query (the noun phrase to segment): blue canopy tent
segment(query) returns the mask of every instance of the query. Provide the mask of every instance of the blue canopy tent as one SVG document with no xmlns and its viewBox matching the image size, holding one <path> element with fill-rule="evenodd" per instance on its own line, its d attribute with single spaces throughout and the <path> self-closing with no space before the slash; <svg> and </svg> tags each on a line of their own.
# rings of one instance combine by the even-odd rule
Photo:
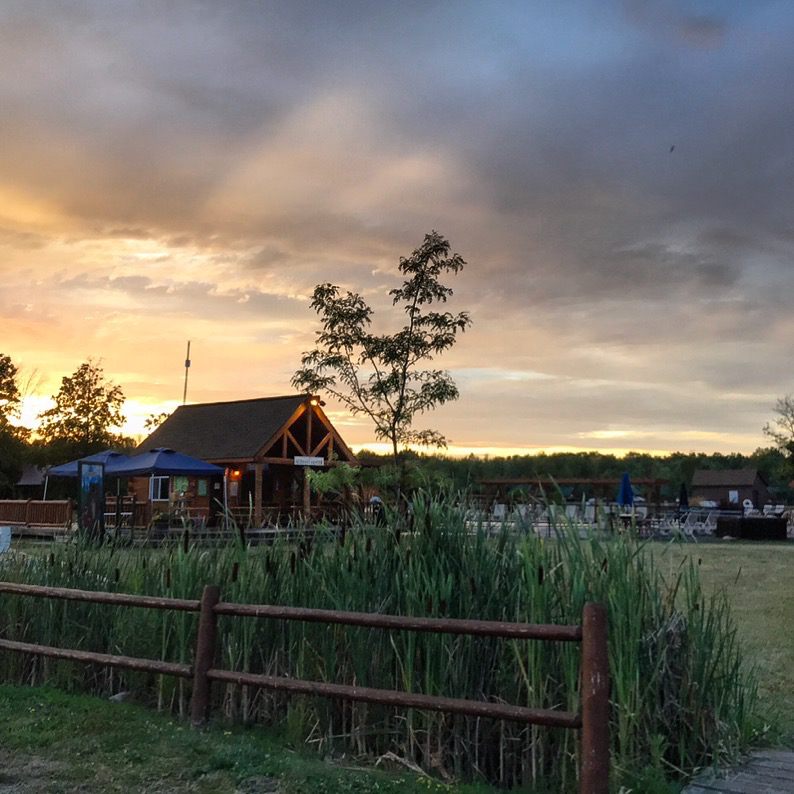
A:
<svg viewBox="0 0 794 794">
<path fill-rule="evenodd" d="M 223 497 L 224 516 L 227 512 L 226 469 L 166 448 L 157 448 L 131 457 L 111 450 L 107 450 L 67 463 L 52 467 L 48 470 L 44 488 L 44 498 L 46 499 L 48 476 L 53 476 L 78 478 L 78 463 L 83 462 L 104 463 L 106 476 L 121 477 L 146 476 L 166 476 L 223 477 L 224 482 Z"/>
<path fill-rule="evenodd" d="M 115 475 L 114 467 L 124 463 L 129 460 L 128 456 L 111 450 L 105 450 L 83 458 L 55 466 L 50 467 L 47 471 L 47 477 L 52 476 L 75 478 L 78 476 L 78 466 L 79 462 L 100 463 L 105 464 L 105 472 L 109 475 Z"/>
<path fill-rule="evenodd" d="M 200 477 L 223 476 L 226 469 L 166 448 L 158 448 L 128 458 L 124 463 L 113 467 L 112 473 L 121 476 L 139 476 L 143 475 L 162 476 L 195 476 Z"/>
<path fill-rule="evenodd" d="M 43 499 L 46 500 L 49 477 L 78 478 L 79 462 L 100 463 L 105 464 L 105 476 L 118 476 L 115 471 L 115 467 L 126 462 L 129 458 L 124 454 L 108 449 L 85 457 L 49 468 L 46 473 L 43 492 Z"/>
<path fill-rule="evenodd" d="M 617 499 L 617 503 L 622 507 L 633 507 L 634 503 L 634 492 L 631 484 L 630 477 L 628 472 L 624 472 L 621 479 Z"/>
<path fill-rule="evenodd" d="M 167 448 L 157 448 L 131 457 L 124 462 L 113 466 L 111 473 L 117 476 L 129 477 L 134 476 L 180 476 L 209 477 L 216 476 L 223 477 L 224 484 L 223 493 L 224 516 L 227 512 L 226 469 Z"/>
</svg>

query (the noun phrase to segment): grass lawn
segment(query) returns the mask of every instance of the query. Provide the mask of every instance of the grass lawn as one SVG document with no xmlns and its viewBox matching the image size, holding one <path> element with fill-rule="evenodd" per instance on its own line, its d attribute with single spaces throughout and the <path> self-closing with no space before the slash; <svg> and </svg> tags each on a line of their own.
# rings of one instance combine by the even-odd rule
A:
<svg viewBox="0 0 794 794">
<path fill-rule="evenodd" d="M 699 566 L 704 588 L 723 588 L 729 599 L 740 636 L 745 645 L 748 657 L 758 668 L 760 691 L 764 706 L 780 730 L 777 740 L 783 743 L 794 743 L 794 592 L 794 543 L 788 542 L 710 542 L 675 544 L 650 543 L 647 548 L 671 574 L 685 557 L 691 557 Z"/>
<path fill-rule="evenodd" d="M 0 792 L 59 794 L 78 791 L 88 794 L 111 792 L 131 792 L 220 794 L 225 792 L 296 794 L 370 793 L 387 794 L 452 791 L 480 794 L 494 790 L 483 786 L 450 786 L 411 774 L 358 768 L 354 763 L 329 762 L 309 753 L 297 752 L 259 727 L 255 730 L 212 728 L 201 733 L 142 706 L 127 703 L 116 704 L 97 698 L 69 694 L 48 688 L 1 686 L 0 691 Z"/>
</svg>

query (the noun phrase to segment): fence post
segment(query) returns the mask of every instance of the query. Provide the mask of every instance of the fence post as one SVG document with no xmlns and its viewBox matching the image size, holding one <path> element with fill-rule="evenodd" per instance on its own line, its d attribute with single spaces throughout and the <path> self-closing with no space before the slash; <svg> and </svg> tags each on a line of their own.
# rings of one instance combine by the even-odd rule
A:
<svg viewBox="0 0 794 794">
<path fill-rule="evenodd" d="M 607 794 L 609 787 L 610 746 L 609 739 L 609 675 L 607 641 L 607 614 L 604 604 L 588 603 L 584 605 L 582 629 L 581 706 L 582 716 L 580 794 Z"/>
<path fill-rule="evenodd" d="M 215 585 L 206 585 L 202 593 L 195 651 L 193 685 L 191 704 L 191 720 L 193 727 L 198 728 L 205 724 L 208 718 L 210 699 L 210 683 L 207 673 L 211 668 L 214 660 L 215 652 L 217 620 L 214 609 L 220 598 L 220 588 Z"/>
</svg>

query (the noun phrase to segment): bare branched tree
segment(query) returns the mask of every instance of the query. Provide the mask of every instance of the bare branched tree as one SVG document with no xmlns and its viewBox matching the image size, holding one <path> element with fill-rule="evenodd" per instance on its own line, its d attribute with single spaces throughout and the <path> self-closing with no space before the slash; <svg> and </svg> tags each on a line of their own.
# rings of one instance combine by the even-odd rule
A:
<svg viewBox="0 0 794 794">
<path fill-rule="evenodd" d="M 778 399 L 774 410 L 777 416 L 773 421 L 766 423 L 763 429 L 764 434 L 771 438 L 781 450 L 794 457 L 794 395 L 787 395 Z"/>
</svg>

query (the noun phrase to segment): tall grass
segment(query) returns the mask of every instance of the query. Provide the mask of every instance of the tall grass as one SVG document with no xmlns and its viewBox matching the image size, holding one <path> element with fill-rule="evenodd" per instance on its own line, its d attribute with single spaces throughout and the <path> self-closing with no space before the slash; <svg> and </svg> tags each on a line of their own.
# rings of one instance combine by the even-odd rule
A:
<svg viewBox="0 0 794 794">
<path fill-rule="evenodd" d="M 175 548 L 157 550 L 55 546 L 49 555 L 13 555 L 0 562 L 0 579 L 48 585 L 198 598 L 205 583 L 220 583 L 225 600 L 387 613 L 550 623 L 578 623 L 585 601 L 602 601 L 608 608 L 612 714 L 612 760 L 615 783 L 633 784 L 650 770 L 673 776 L 736 754 L 748 741 L 754 718 L 755 682 L 743 663 L 735 629 L 723 597 L 703 594 L 695 566 L 684 564 L 673 578 L 662 576 L 651 555 L 636 541 L 622 537 L 580 538 L 574 527 L 559 524 L 545 540 L 532 531 L 472 529 L 457 501 L 419 495 L 413 503 L 413 532 L 396 537 L 390 528 L 358 527 L 340 542 L 332 536 L 246 549 L 236 545 L 211 550 Z M 220 665 L 239 670 L 551 708 L 578 709 L 578 645 L 422 634 L 224 617 L 219 624 Z M 384 707 L 217 688 L 216 703 L 228 717 L 251 722 L 281 723 L 295 740 L 360 753 L 395 753 L 437 774 L 484 778 L 503 785 L 541 782 L 555 792 L 574 789 L 579 739 L 574 732 Z M 0 631 L 8 639 L 191 662 L 196 619 L 191 615 L 3 596 Z M 103 693 L 129 687 L 163 707 L 185 712 L 187 685 L 142 674 L 123 674 L 5 654 L 0 657 L 0 677 L 5 680 L 48 680 L 64 687 Z"/>
</svg>

